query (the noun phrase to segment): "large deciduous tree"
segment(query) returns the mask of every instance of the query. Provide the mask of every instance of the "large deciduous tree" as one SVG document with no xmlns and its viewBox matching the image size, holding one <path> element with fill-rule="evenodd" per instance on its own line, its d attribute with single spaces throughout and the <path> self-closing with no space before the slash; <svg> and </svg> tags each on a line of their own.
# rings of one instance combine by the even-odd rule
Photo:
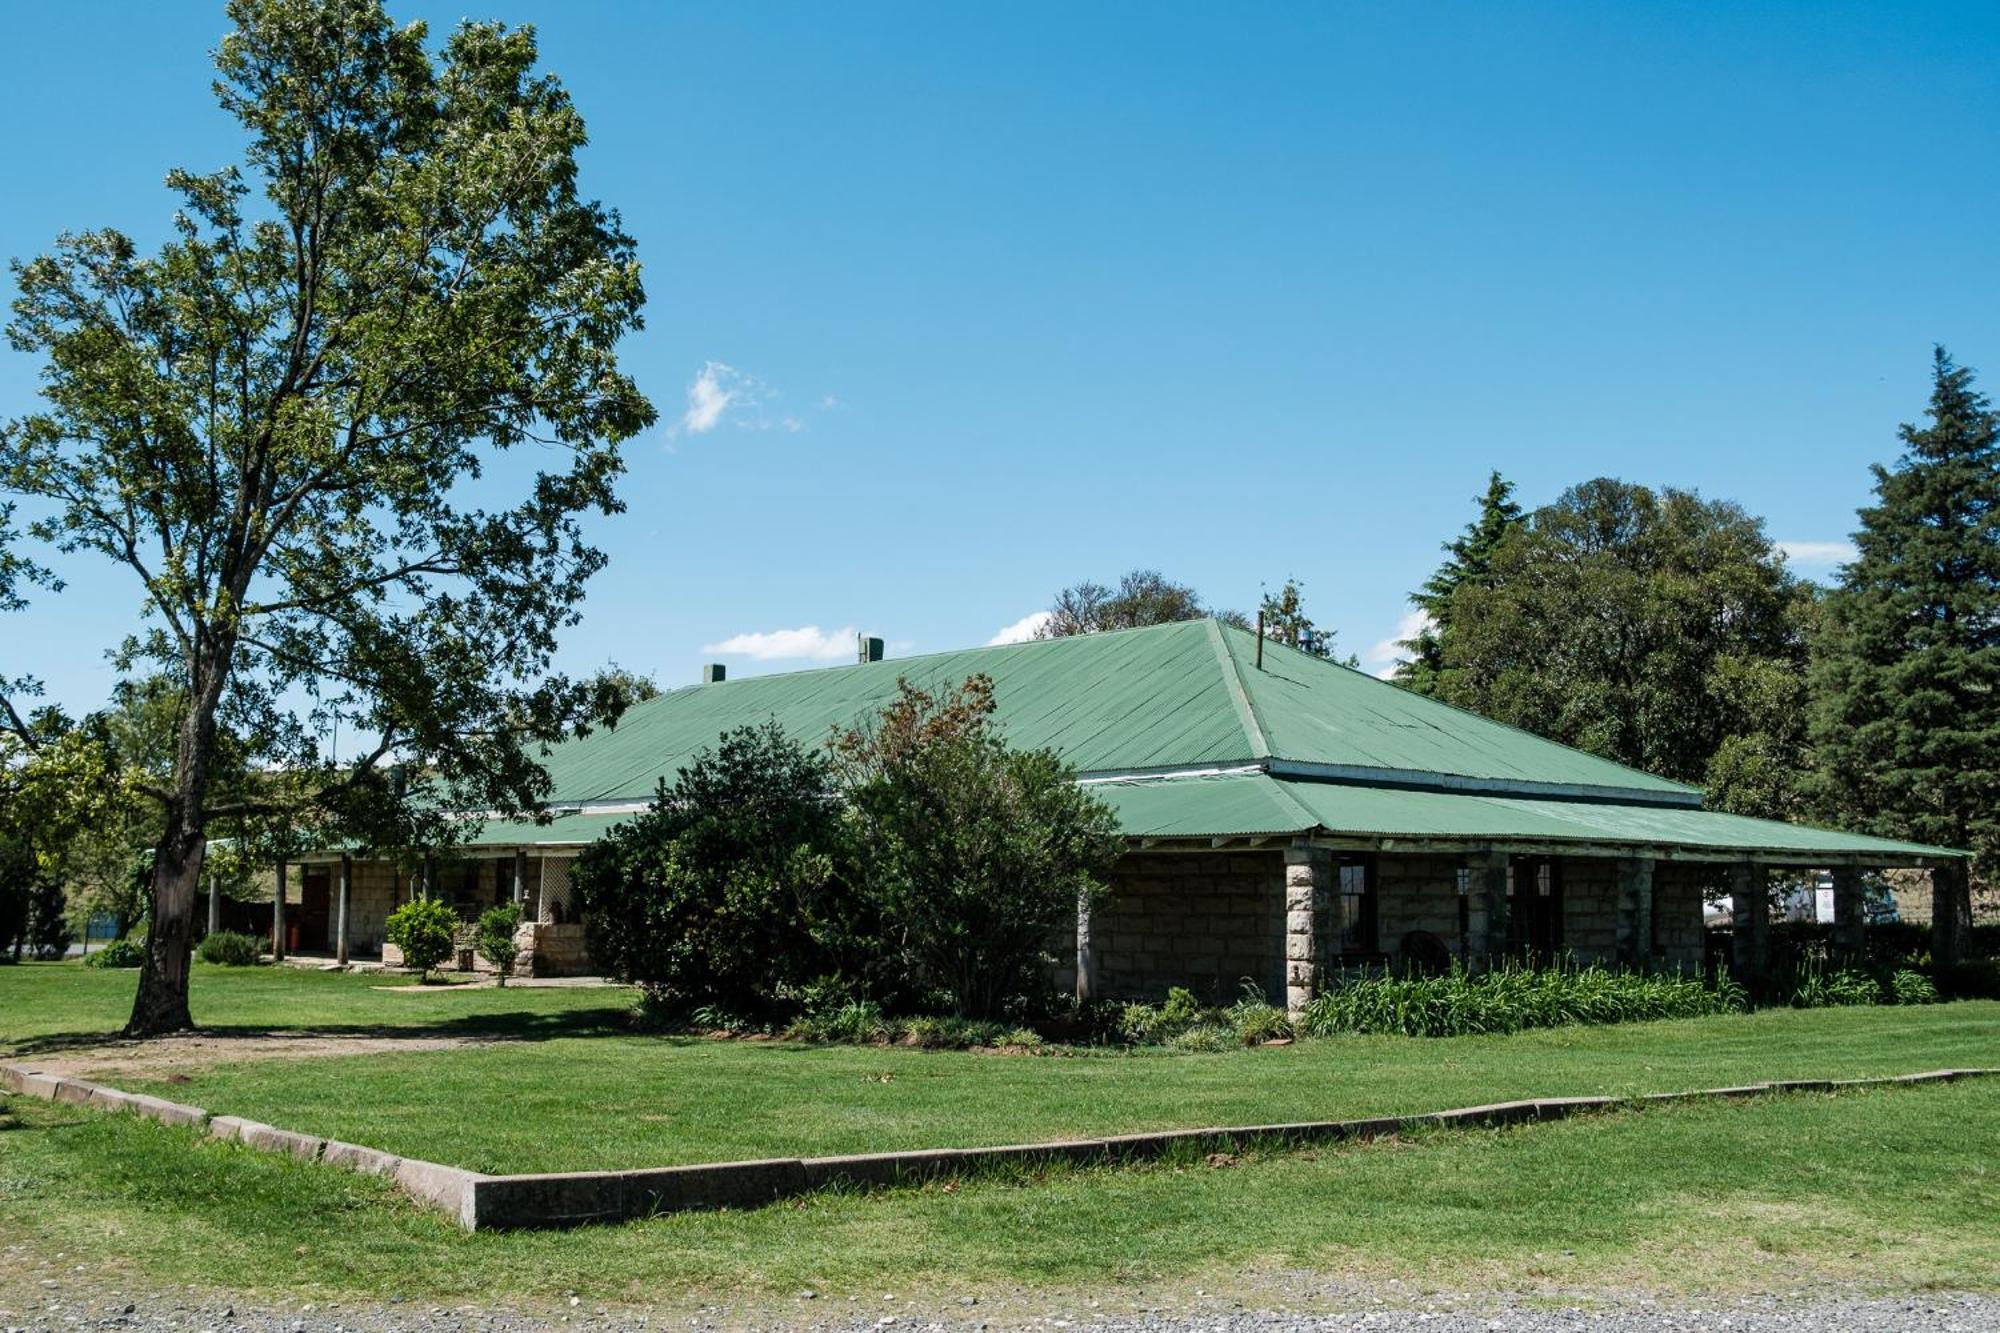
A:
<svg viewBox="0 0 2000 1333">
<path fill-rule="evenodd" d="M 232 0 L 215 91 L 249 141 L 241 167 L 168 177 L 181 202 L 170 239 L 151 255 L 115 229 L 65 235 L 51 253 L 17 266 L 12 345 L 44 361 L 43 404 L 4 428 L 0 488 L 28 498 L 34 536 L 115 562 L 136 581 L 145 621 L 119 655 L 169 676 L 182 698 L 169 771 L 149 789 L 164 813 L 152 871 L 149 949 L 128 1030 L 140 1035 L 188 1027 L 188 959 L 196 884 L 212 821 L 273 810 L 378 844 L 449 837 L 448 810 L 532 810 L 547 791 L 538 746 L 616 710 L 619 690 L 550 673 L 551 651 L 603 557 L 582 539 L 581 516 L 617 510 L 618 446 L 655 416 L 614 355 L 644 303 L 635 249 L 615 215 L 577 192 L 584 124 L 558 81 L 537 70 L 533 32 L 467 22 L 432 52 L 424 25 L 395 26 L 375 0 Z M 220 801 L 213 787 L 219 724 L 228 717 L 277 779 Z M 317 740 L 334 712 L 366 742 L 337 765 Z"/>
<path fill-rule="evenodd" d="M 1173 582 L 1155 569 L 1135 569 L 1123 575 L 1116 590 L 1088 579 L 1059 591 L 1050 609 L 1050 617 L 1036 634 L 1041 638 L 1056 638 L 1199 619 L 1212 615 L 1241 627 L 1247 624 L 1241 613 L 1209 609 L 1191 586 Z"/>
<path fill-rule="evenodd" d="M 1936 349 L 1927 422 L 1900 427 L 1905 451 L 1893 468 L 1874 467 L 1876 503 L 1861 509 L 1856 557 L 1826 601 L 1823 627 L 1814 644 L 1811 733 L 1820 759 L 1817 782 L 1832 815 L 1871 833 L 1975 850 L 1981 878 L 1990 878 L 2000 852 L 2000 417 L 1974 386 L 1973 373 Z"/>
<path fill-rule="evenodd" d="M 1813 591 L 1789 573 L 1760 521 L 1730 502 L 1703 499 L 1693 493 L 1598 479 L 1575 487 L 1505 532 L 1490 550 L 1483 575 L 1458 582 L 1439 636 L 1441 668 L 1433 688 L 1438 698 L 1667 778 L 1700 784 L 1720 778 L 1712 803 L 1744 813 L 1790 814 L 1801 753 L 1806 630 L 1812 613 Z"/>
</svg>

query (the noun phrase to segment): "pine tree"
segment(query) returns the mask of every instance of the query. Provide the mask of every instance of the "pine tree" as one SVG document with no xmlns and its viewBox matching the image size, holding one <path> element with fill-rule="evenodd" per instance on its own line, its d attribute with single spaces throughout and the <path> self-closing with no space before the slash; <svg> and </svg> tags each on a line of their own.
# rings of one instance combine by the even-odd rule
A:
<svg viewBox="0 0 2000 1333">
<path fill-rule="evenodd" d="M 1992 874 L 2000 854 L 2000 417 L 1973 385 L 1974 375 L 1937 348 L 1927 423 L 1899 428 L 1906 451 L 1893 468 L 1873 467 L 1877 503 L 1860 510 L 1859 553 L 1828 600 L 1811 673 L 1811 735 L 1816 749 L 1819 792 L 1829 816 L 1868 832 L 1976 851 L 1975 873 Z"/>
<path fill-rule="evenodd" d="M 1444 637 L 1451 621 L 1453 595 L 1466 583 L 1483 582 L 1490 576 L 1493 556 L 1504 536 L 1523 521 L 1523 510 L 1512 498 L 1515 487 L 1496 470 L 1491 473 L 1486 491 L 1478 499 L 1480 512 L 1459 537 L 1442 546 L 1449 557 L 1410 600 L 1426 617 L 1415 635 L 1399 644 L 1410 656 L 1397 665 L 1395 681 L 1420 694 L 1440 697 L 1444 662 Z"/>
</svg>

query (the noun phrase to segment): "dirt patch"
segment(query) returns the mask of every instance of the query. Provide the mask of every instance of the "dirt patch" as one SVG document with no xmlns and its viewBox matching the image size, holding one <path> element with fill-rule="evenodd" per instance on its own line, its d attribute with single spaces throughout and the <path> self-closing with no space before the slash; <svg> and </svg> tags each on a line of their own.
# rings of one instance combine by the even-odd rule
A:
<svg viewBox="0 0 2000 1333">
<path fill-rule="evenodd" d="M 67 1048 L 32 1057 L 17 1057 L 18 1062 L 46 1072 L 106 1077 L 123 1073 L 154 1077 L 181 1074 L 235 1061 L 270 1059 L 306 1059 L 386 1053 L 436 1051 L 492 1043 L 494 1038 L 427 1034 L 395 1035 L 330 1035 L 303 1033 L 199 1034 L 153 1038 L 143 1041 L 109 1041 L 96 1045 Z"/>
</svg>

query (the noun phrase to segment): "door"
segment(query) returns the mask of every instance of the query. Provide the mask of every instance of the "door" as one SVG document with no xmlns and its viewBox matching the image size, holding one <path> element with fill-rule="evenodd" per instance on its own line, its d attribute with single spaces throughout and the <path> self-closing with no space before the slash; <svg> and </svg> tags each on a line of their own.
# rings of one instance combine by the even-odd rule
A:
<svg viewBox="0 0 2000 1333">
<path fill-rule="evenodd" d="M 1537 964 L 1547 963 L 1560 954 L 1564 946 L 1563 904 L 1560 862 L 1554 857 L 1513 858 L 1508 871 L 1508 952 L 1515 957 L 1523 957 Z"/>
<path fill-rule="evenodd" d="M 288 920 L 288 949 L 306 952 L 323 952 L 330 948 L 331 871 L 324 868 L 306 868 L 301 876 L 301 908 L 295 925 Z"/>
</svg>

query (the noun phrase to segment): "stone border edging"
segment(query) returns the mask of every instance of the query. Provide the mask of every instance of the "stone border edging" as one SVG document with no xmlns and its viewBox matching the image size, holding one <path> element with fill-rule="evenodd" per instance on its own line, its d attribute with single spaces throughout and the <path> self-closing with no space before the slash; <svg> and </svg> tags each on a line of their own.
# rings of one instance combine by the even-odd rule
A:
<svg viewBox="0 0 2000 1333">
<path fill-rule="evenodd" d="M 172 1126 L 205 1128 L 211 1137 L 394 1180 L 408 1195 L 451 1214 L 466 1230 L 560 1228 L 688 1210 L 755 1207 L 831 1187 L 878 1187 L 914 1183 L 1000 1165 L 1099 1165 L 1153 1160 L 1186 1143 L 1215 1150 L 1275 1142 L 1290 1146 L 1371 1139 L 1422 1126 L 1466 1128 L 1563 1119 L 1580 1113 L 1631 1105 L 1948 1082 L 2000 1074 L 2000 1068 L 1960 1068 L 1872 1078 L 1783 1080 L 1682 1092 L 1517 1100 L 1416 1115 L 1163 1131 L 1078 1140 L 959 1149 L 933 1149 L 813 1158 L 781 1158 L 619 1171 L 488 1175 L 293 1131 L 16 1065 L 0 1064 L 0 1085 L 24 1096 L 138 1114 Z"/>
</svg>

